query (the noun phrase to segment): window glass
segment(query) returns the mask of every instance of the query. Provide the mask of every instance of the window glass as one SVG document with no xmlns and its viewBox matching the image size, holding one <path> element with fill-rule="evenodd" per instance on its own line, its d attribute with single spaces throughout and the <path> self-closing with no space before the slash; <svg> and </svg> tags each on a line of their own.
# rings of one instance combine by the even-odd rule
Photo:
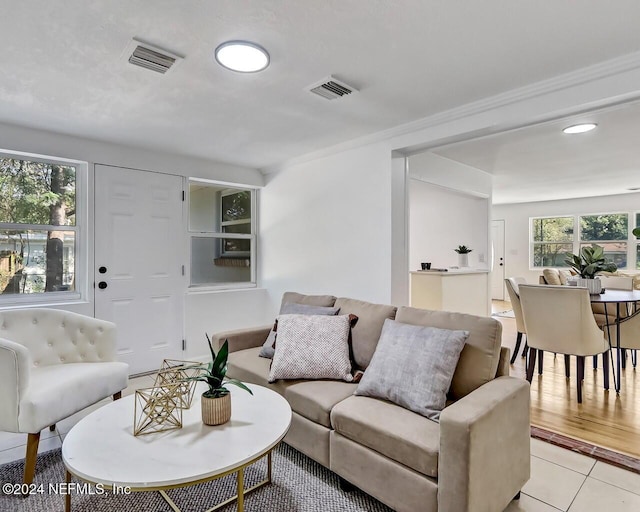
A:
<svg viewBox="0 0 640 512">
<path fill-rule="evenodd" d="M 191 286 L 216 286 L 241 283 L 255 283 L 255 273 L 251 264 L 254 259 L 255 244 L 254 221 L 253 217 L 254 191 L 209 183 L 191 181 L 189 189 L 189 228 L 191 240 Z"/>
<path fill-rule="evenodd" d="M 621 240 L 627 241 L 628 235 L 628 216 L 625 212 L 615 214 L 606 214 L 582 216 L 580 218 L 581 241 L 598 241 Z"/>
<path fill-rule="evenodd" d="M 9 295 L 72 291 L 76 289 L 76 276 L 75 265 L 77 237 L 76 228 L 76 168 L 68 165 L 0 156 L 0 256 L 0 294 Z"/>
<path fill-rule="evenodd" d="M 532 255 L 533 260 L 532 267 L 565 267 L 569 266 L 565 262 L 566 253 L 573 250 L 573 240 L 574 224 L 573 217 L 550 217 L 548 218 L 538 218 L 532 219 L 531 230 L 533 242 Z"/>
</svg>

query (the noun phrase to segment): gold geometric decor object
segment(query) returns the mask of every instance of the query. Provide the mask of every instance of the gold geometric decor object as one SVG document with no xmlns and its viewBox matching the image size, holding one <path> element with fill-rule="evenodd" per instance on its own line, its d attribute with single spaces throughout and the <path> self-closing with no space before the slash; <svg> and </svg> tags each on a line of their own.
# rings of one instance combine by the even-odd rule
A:
<svg viewBox="0 0 640 512">
<path fill-rule="evenodd" d="M 136 390 L 135 395 L 134 418 L 134 436 L 167 431 L 182 428 L 182 409 L 180 405 L 183 392 L 180 382 Z"/>
<path fill-rule="evenodd" d="M 190 409 L 195 391 L 196 381 L 187 379 L 197 376 L 200 372 L 202 364 L 200 362 L 164 359 L 155 379 L 154 387 L 161 386 L 168 384 L 180 384 L 179 403 L 178 407 L 182 409 Z"/>
</svg>

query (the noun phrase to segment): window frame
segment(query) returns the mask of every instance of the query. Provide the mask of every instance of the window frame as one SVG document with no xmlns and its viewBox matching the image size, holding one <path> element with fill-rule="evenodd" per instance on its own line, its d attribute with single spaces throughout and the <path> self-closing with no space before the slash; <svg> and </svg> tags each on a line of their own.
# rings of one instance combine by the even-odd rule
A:
<svg viewBox="0 0 640 512">
<path fill-rule="evenodd" d="M 627 244 L 627 267 L 619 267 L 620 270 L 640 270 L 636 256 L 636 245 L 640 244 L 640 238 L 636 239 L 632 233 L 632 225 L 636 218 L 636 214 L 640 215 L 640 211 L 600 211 L 588 213 L 578 213 L 534 216 L 529 217 L 529 270 L 536 271 L 546 268 L 566 269 L 567 267 L 534 266 L 535 245 L 547 243 L 561 243 L 572 244 L 574 254 L 578 254 L 582 244 L 597 244 L 610 242 Z M 580 220 L 583 217 L 602 215 L 617 215 L 619 214 L 627 215 L 628 231 L 626 240 L 611 240 L 591 241 L 582 239 L 582 230 Z M 565 242 L 534 242 L 533 223 L 535 219 L 551 219 L 554 218 L 573 218 L 573 240 Z"/>
<path fill-rule="evenodd" d="M 186 230 L 188 249 L 188 253 L 186 274 L 188 278 L 187 283 L 187 293 L 204 293 L 215 291 L 253 288 L 257 288 L 257 228 L 258 224 L 257 217 L 258 193 L 259 187 L 245 184 L 239 184 L 199 178 L 189 177 L 187 181 L 186 192 L 187 199 L 185 203 L 186 211 Z M 228 195 L 243 191 L 250 191 L 251 218 L 246 222 L 243 219 L 240 223 L 250 223 L 250 234 L 236 233 L 222 233 L 223 224 L 222 217 L 222 200 L 220 204 L 220 231 L 204 231 L 191 228 L 191 184 L 199 184 L 207 186 L 222 188 L 221 195 Z M 230 282 L 194 284 L 191 282 L 192 276 L 192 238 L 208 238 L 219 239 L 221 246 L 220 256 L 224 255 L 223 246 L 225 238 L 242 239 L 247 239 L 251 241 L 249 254 L 240 256 L 237 252 L 233 252 L 231 257 L 249 259 L 250 281 L 242 282 Z M 232 225 L 240 221 L 225 221 Z"/>
<path fill-rule="evenodd" d="M 60 231 L 73 231 L 75 238 L 74 271 L 75 289 L 71 291 L 62 291 L 20 294 L 0 294 L 0 309 L 13 307 L 54 305 L 87 302 L 89 277 L 88 272 L 88 241 L 86 237 L 88 222 L 88 162 L 58 157 L 28 153 L 24 152 L 0 149 L 0 158 L 10 158 L 50 164 L 55 164 L 75 168 L 75 225 L 61 226 L 0 222 L 0 230 L 31 231 L 49 231 L 53 229 Z"/>
</svg>

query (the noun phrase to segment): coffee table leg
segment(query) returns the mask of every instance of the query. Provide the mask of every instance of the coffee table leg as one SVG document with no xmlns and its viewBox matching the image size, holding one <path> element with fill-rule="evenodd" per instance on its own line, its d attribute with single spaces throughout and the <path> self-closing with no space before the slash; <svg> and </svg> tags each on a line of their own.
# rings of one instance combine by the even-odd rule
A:
<svg viewBox="0 0 640 512">
<path fill-rule="evenodd" d="M 69 489 L 69 485 L 71 481 L 71 475 L 69 471 L 66 471 L 66 475 L 67 491 L 65 495 L 65 512 L 70 512 L 71 510 L 71 495 Z"/>
<path fill-rule="evenodd" d="M 271 484 L 272 478 L 272 453 L 270 450 L 267 456 L 267 482 Z"/>
<path fill-rule="evenodd" d="M 237 512 L 244 512 L 244 468 L 240 468 L 237 473 Z"/>
</svg>

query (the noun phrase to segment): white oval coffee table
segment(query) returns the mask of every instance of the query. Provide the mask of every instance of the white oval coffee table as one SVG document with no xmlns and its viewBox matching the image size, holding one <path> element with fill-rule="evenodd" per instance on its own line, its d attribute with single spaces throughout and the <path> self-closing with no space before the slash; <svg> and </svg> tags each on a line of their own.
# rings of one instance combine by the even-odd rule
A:
<svg viewBox="0 0 640 512">
<path fill-rule="evenodd" d="M 215 510 L 237 499 L 237 509 L 242 512 L 245 494 L 271 482 L 271 452 L 285 436 L 289 428 L 292 414 L 289 404 L 282 396 L 264 387 L 248 384 L 254 394 L 229 386 L 232 394 L 232 416 L 228 423 L 214 427 L 204 425 L 201 420 L 200 396 L 206 388 L 205 383 L 198 383 L 191 408 L 183 410 L 182 429 L 137 436 L 133 436 L 134 412 L 134 395 L 128 396 L 106 405 L 79 421 L 65 437 L 62 448 L 62 456 L 67 472 L 67 482 L 74 475 L 80 479 L 95 484 L 101 484 L 105 489 L 128 488 L 132 491 L 159 491 L 175 511 L 180 510 L 164 491 L 172 488 L 189 486 L 222 477 L 237 472 L 237 495 L 208 510 Z M 268 459 L 267 478 L 249 489 L 244 489 L 244 468 L 266 455 Z M 66 511 L 70 511 L 70 494 L 67 494 Z"/>
</svg>

